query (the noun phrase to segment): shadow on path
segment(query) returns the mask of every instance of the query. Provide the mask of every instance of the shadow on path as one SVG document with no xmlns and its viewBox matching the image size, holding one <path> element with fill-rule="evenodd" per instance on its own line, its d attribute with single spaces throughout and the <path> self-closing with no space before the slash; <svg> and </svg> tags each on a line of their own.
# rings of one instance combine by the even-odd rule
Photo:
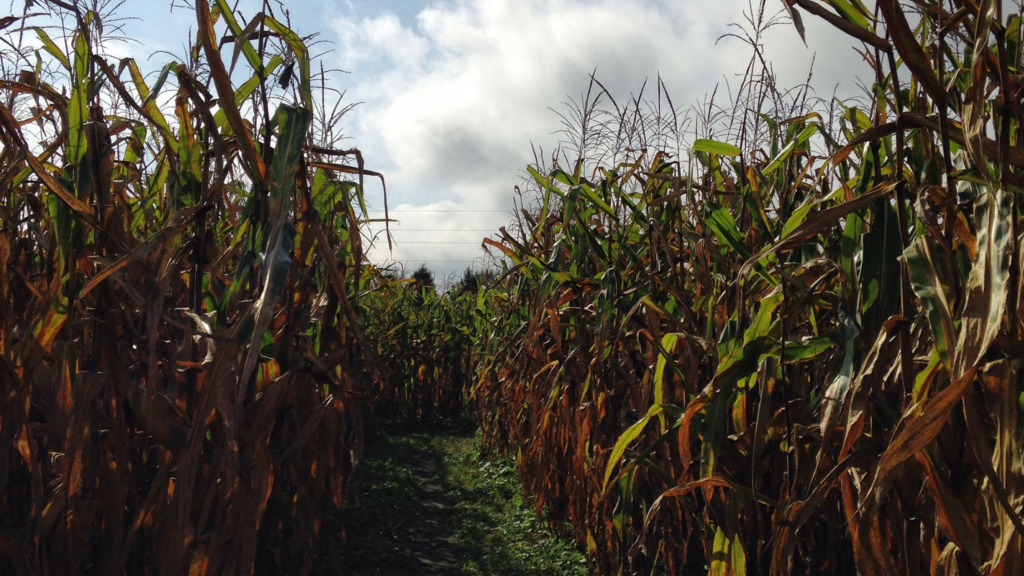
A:
<svg viewBox="0 0 1024 576">
<path fill-rule="evenodd" d="M 377 437 L 367 448 L 353 494 L 344 513 L 327 521 L 323 527 L 327 550 L 322 549 L 313 573 L 319 576 L 377 575 L 382 576 L 414 574 L 437 576 L 460 576 L 464 573 L 458 568 L 458 547 L 454 537 L 452 524 L 454 500 L 450 495 L 439 465 L 442 457 L 429 443 Z"/>
<path fill-rule="evenodd" d="M 560 535 L 552 533 L 537 517 L 532 503 L 524 499 L 513 461 L 506 458 L 483 459 L 480 452 L 480 438 L 474 427 L 450 423 L 384 429 L 369 442 L 343 512 L 328 512 L 322 526 L 313 576 L 377 576 L 406 575 L 450 576 L 590 576 L 586 560 L 572 545 L 568 526 Z"/>
</svg>

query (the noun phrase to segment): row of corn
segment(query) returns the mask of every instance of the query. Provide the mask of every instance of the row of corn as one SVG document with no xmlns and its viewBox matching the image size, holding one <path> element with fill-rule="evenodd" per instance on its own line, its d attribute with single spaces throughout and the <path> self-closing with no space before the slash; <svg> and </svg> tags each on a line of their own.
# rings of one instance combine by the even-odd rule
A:
<svg viewBox="0 0 1024 576">
<path fill-rule="evenodd" d="M 807 18 L 821 18 L 856 41 L 876 74 L 867 103 L 830 117 L 811 104 L 786 117 L 756 107 L 742 112 L 760 125 L 762 138 L 738 131 L 693 141 L 688 160 L 648 148 L 619 163 L 532 170 L 539 206 L 489 247 L 504 254 L 507 264 L 500 281 L 491 284 L 474 313 L 485 320 L 473 350 L 477 378 L 469 399 L 489 445 L 516 455 L 525 489 L 553 524 L 569 523 L 602 574 L 1014 574 L 1024 563 L 1020 361 L 1022 353 L 1020 174 L 1024 164 L 1021 18 L 994 1 L 920 2 L 910 15 L 896 0 L 878 0 L 870 11 L 857 0 L 784 0 L 799 35 Z"/>
<path fill-rule="evenodd" d="M 309 571 L 324 504 L 342 506 L 349 477 L 360 455 L 368 374 L 358 297 L 369 283 L 356 210 L 362 207 L 364 170 L 358 151 L 334 149 L 336 118 L 315 93 L 308 46 L 270 6 L 244 22 L 225 0 L 195 0 L 196 35 L 185 48 L 185 57 L 147 78 L 134 60 L 105 58 L 104 17 L 82 2 L 54 2 L 35 7 L 60 21 L 58 28 L 34 26 L 33 14 L 0 18 L 5 40 L 0 86 L 0 574 L 76 575 L 93 574 L 278 574 Z"/>
</svg>

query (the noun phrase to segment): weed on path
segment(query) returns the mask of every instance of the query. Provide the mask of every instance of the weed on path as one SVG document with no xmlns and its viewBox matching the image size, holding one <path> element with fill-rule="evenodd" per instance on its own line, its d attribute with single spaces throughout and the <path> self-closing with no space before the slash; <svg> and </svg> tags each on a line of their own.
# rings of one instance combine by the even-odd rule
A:
<svg viewBox="0 0 1024 576">
<path fill-rule="evenodd" d="M 584 558 L 570 543 L 547 530 L 522 498 L 522 491 L 511 460 L 484 461 L 480 456 L 480 438 L 472 429 L 447 427 L 426 431 L 393 430 L 370 441 L 361 466 L 355 491 L 343 514 L 326 522 L 322 529 L 321 546 L 316 574 L 324 576 L 422 574 L 439 575 L 545 575 L 585 576 L 590 574 Z"/>
</svg>

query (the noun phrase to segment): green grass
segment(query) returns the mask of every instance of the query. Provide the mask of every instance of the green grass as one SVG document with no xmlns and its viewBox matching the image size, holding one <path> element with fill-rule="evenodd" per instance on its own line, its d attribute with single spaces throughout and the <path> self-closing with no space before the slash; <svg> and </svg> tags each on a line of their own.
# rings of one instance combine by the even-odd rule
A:
<svg viewBox="0 0 1024 576">
<path fill-rule="evenodd" d="M 585 558 L 567 539 L 551 533 L 535 515 L 532 504 L 523 499 L 521 483 L 515 473 L 514 461 L 506 459 L 481 460 L 480 436 L 478 431 L 474 436 L 458 435 L 436 435 L 429 440 L 442 459 L 442 474 L 458 502 L 455 506 L 455 536 L 465 554 L 461 568 L 468 575 L 506 574 L 511 575 L 551 575 L 584 576 L 590 574 Z"/>
<path fill-rule="evenodd" d="M 553 534 L 537 517 L 530 502 L 524 499 L 513 461 L 505 459 L 483 460 L 479 431 L 442 423 L 429 432 L 392 429 L 380 435 L 369 444 L 359 472 L 358 502 L 342 512 L 347 539 L 336 552 L 341 574 L 397 574 L 418 562 L 424 550 L 448 547 L 455 559 L 455 565 L 441 574 L 528 576 L 587 576 L 591 574 L 584 556 L 574 548 L 566 534 Z M 422 510 L 420 506 L 425 475 L 431 477 L 425 482 L 443 487 L 447 519 L 446 530 L 409 537 L 408 530 Z M 432 464 L 429 474 L 424 471 L 426 461 Z"/>
</svg>

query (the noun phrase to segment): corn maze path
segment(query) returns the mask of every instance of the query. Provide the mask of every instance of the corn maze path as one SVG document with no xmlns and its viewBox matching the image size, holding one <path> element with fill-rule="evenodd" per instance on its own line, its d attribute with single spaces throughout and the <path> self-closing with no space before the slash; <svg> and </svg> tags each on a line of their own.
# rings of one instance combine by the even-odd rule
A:
<svg viewBox="0 0 1024 576">
<path fill-rule="evenodd" d="M 318 562 L 314 572 L 318 576 L 383 576 L 413 574 L 444 576 L 464 574 L 458 567 L 458 548 L 452 533 L 452 508 L 455 502 L 439 471 L 435 455 L 422 447 L 397 446 L 382 438 L 370 443 L 364 458 L 354 497 L 343 514 L 325 522 Z"/>
</svg>

